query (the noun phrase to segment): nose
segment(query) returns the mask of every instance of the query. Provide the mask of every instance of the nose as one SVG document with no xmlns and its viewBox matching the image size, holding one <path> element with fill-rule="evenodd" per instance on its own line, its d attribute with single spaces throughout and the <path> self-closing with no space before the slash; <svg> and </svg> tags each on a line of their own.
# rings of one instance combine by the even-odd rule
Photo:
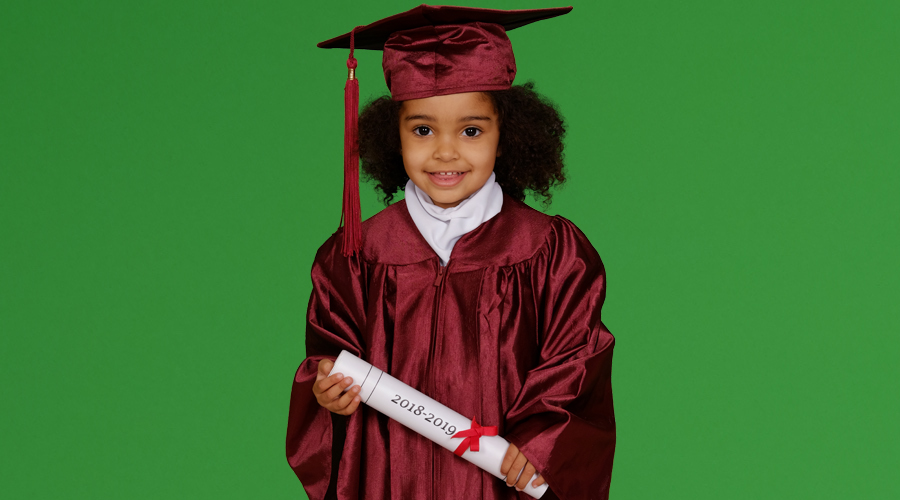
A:
<svg viewBox="0 0 900 500">
<path fill-rule="evenodd" d="M 452 138 L 444 137 L 437 141 L 436 142 L 433 158 L 443 162 L 449 162 L 458 159 L 459 156 L 456 143 Z"/>
</svg>

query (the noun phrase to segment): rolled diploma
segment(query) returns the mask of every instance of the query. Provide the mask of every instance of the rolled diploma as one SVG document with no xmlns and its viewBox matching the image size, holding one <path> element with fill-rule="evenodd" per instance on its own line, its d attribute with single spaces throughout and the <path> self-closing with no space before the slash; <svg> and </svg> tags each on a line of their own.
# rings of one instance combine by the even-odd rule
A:
<svg viewBox="0 0 900 500">
<path fill-rule="evenodd" d="M 432 399 L 379 369 L 346 351 L 341 351 L 329 375 L 340 373 L 347 377 L 352 377 L 354 384 L 360 386 L 359 396 L 362 402 L 439 445 L 454 452 L 464 439 L 450 437 L 457 432 L 469 429 L 472 425 L 471 420 Z M 500 469 L 510 443 L 500 436 L 480 436 L 478 452 L 467 449 L 461 457 L 498 478 L 506 480 Z M 539 475 L 535 474 L 524 489 L 526 494 L 539 499 L 549 487 L 546 483 L 535 489 L 531 484 Z"/>
</svg>

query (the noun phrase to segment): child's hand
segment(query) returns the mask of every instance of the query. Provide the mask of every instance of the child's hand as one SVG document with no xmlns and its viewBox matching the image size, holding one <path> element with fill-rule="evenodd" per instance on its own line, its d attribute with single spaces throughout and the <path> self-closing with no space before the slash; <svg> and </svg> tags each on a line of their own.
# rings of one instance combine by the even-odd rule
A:
<svg viewBox="0 0 900 500">
<path fill-rule="evenodd" d="M 507 476 L 506 481 L 508 486 L 515 486 L 518 491 L 524 490 L 530 480 L 536 472 L 535 468 L 519 450 L 514 444 L 510 444 L 501 466 L 501 472 Z M 532 484 L 533 487 L 538 487 L 545 483 L 543 476 L 538 476 Z M 518 476 L 518 481 L 515 480 Z M 518 474 L 522 471 L 521 475 Z"/>
<path fill-rule="evenodd" d="M 345 377 L 339 373 L 327 376 L 334 364 L 331 360 L 323 359 L 318 364 L 316 380 L 312 389 L 318 403 L 323 407 L 334 413 L 342 415 L 351 415 L 357 408 L 360 401 L 358 394 L 361 388 L 357 385 L 342 395 L 342 391 L 349 386 L 353 381 L 351 377 Z"/>
</svg>

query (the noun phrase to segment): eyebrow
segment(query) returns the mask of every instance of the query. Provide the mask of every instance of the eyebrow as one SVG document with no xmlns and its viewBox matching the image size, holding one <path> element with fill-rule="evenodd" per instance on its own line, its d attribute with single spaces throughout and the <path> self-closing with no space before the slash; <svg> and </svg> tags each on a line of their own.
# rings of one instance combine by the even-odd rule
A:
<svg viewBox="0 0 900 500">
<path fill-rule="evenodd" d="M 485 116 L 468 116 L 464 117 L 459 120 L 460 122 L 477 121 L 492 121 L 491 117 Z"/>
<path fill-rule="evenodd" d="M 404 117 L 404 121 L 412 121 L 416 120 L 431 121 L 438 121 L 430 115 L 418 114 Z M 459 119 L 459 122 L 478 121 L 492 121 L 491 117 L 485 116 L 466 116 Z"/>
<path fill-rule="evenodd" d="M 414 115 L 406 116 L 403 121 L 412 121 L 417 120 L 432 121 L 436 121 L 436 119 L 430 115 L 418 114 L 419 115 Z"/>
</svg>

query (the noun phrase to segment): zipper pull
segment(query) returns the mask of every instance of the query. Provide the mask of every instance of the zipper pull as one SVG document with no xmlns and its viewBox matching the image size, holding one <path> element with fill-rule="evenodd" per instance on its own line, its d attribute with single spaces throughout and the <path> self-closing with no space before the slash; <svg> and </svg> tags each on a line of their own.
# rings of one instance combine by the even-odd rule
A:
<svg viewBox="0 0 900 500">
<path fill-rule="evenodd" d="M 442 284 L 444 273 L 444 267 L 439 264 L 438 269 L 438 273 L 436 279 L 434 283 L 434 286 L 438 287 Z"/>
</svg>

